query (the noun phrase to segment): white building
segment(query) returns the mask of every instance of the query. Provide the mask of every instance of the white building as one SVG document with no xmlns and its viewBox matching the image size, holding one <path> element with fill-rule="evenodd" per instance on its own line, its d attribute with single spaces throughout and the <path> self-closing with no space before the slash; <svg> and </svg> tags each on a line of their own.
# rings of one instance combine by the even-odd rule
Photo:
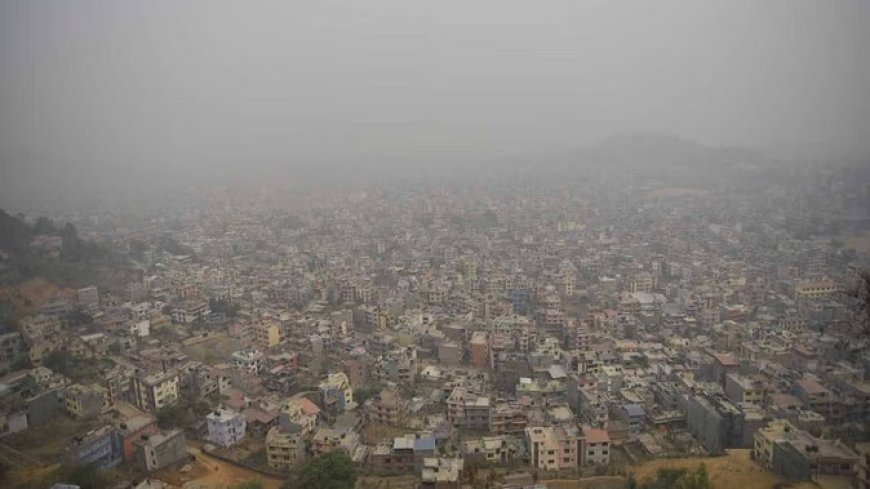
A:
<svg viewBox="0 0 870 489">
<path fill-rule="evenodd" d="M 265 368 L 265 358 L 263 352 L 253 349 L 251 350 L 245 350 L 237 351 L 232 354 L 232 357 L 234 364 L 238 369 L 254 374 L 258 373 Z"/>
<path fill-rule="evenodd" d="M 150 327 L 151 325 L 150 320 L 145 319 L 145 320 L 128 323 L 129 333 L 132 335 L 142 337 L 146 337 L 150 335 Z"/>
<path fill-rule="evenodd" d="M 245 435 L 246 423 L 244 416 L 237 412 L 223 409 L 219 409 L 207 415 L 208 431 L 208 437 L 211 442 L 225 448 L 236 445 Z"/>
</svg>

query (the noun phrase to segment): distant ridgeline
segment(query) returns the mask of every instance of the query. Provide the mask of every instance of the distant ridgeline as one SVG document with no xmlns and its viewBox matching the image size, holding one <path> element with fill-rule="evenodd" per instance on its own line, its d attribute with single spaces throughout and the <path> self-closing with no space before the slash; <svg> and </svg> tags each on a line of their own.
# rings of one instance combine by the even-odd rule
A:
<svg viewBox="0 0 870 489">
<path fill-rule="evenodd" d="M 58 227 L 49 219 L 42 217 L 32 224 L 27 223 L 22 216 L 14 216 L 0 209 L 0 283 L 15 283 L 36 277 L 43 277 L 60 285 L 72 286 L 91 284 L 98 265 L 120 264 L 117 257 L 106 248 L 90 241 L 81 239 L 74 225 L 68 223 L 62 227 Z"/>
</svg>

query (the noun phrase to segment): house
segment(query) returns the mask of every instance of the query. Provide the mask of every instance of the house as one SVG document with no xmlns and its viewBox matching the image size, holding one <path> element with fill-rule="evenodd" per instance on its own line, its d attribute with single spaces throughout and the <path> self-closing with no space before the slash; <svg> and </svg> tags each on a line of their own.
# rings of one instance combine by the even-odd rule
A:
<svg viewBox="0 0 870 489">
<path fill-rule="evenodd" d="M 288 416 L 288 422 L 299 425 L 303 436 L 305 436 L 313 432 L 316 426 L 320 409 L 312 402 L 306 398 L 303 397 L 299 398 L 291 399 L 286 402 L 279 415 L 284 414 Z"/>
<path fill-rule="evenodd" d="M 525 411 L 521 409 L 516 405 L 511 405 L 504 403 L 496 405 L 490 412 L 490 424 L 489 428 L 490 432 L 496 435 L 500 435 L 504 434 L 511 435 L 520 435 L 524 433 L 525 429 L 528 425 L 528 419 Z"/>
<path fill-rule="evenodd" d="M 858 454 L 838 440 L 823 440 L 815 437 L 804 431 L 794 428 L 790 423 L 777 421 L 755 432 L 755 446 L 753 454 L 763 465 L 791 480 L 810 480 L 821 476 L 853 478 L 861 460 Z"/>
<path fill-rule="evenodd" d="M 81 436 L 75 436 L 68 447 L 70 462 L 74 465 L 94 465 L 104 469 L 113 467 L 123 462 L 123 453 L 121 437 L 117 429 L 110 424 L 94 429 Z"/>
<path fill-rule="evenodd" d="M 420 473 L 420 489 L 461 489 L 461 479 L 464 467 L 464 461 L 460 458 L 433 458 L 424 458 Z"/>
<path fill-rule="evenodd" d="M 111 408 L 113 404 L 110 397 L 108 389 L 98 384 L 92 384 L 85 386 L 78 384 L 74 384 L 66 389 L 64 393 L 64 407 L 67 413 L 71 416 L 77 419 L 89 419 L 108 412 Z"/>
<path fill-rule="evenodd" d="M 267 464 L 272 468 L 282 470 L 288 470 L 304 461 L 307 456 L 305 432 L 302 426 L 291 421 L 289 414 L 281 413 L 278 419 L 278 424 L 270 429 L 266 436 Z"/>
<path fill-rule="evenodd" d="M 253 327 L 254 337 L 255 341 L 259 348 L 267 350 L 280 344 L 283 340 L 280 324 L 276 321 L 271 319 L 263 319 L 254 323 Z"/>
<path fill-rule="evenodd" d="M 171 431 L 145 436 L 138 441 L 134 442 L 135 452 L 135 465 L 140 469 L 146 472 L 152 472 L 166 467 L 187 458 L 186 440 L 182 430 L 176 429 Z"/>
<path fill-rule="evenodd" d="M 627 420 L 631 434 L 636 434 L 640 432 L 645 422 L 646 413 L 642 405 L 637 404 L 624 404 L 621 409 L 623 417 Z"/>
<path fill-rule="evenodd" d="M 726 396 L 730 400 L 735 403 L 746 403 L 760 405 L 764 402 L 765 394 L 765 389 L 763 384 L 759 381 L 734 373 L 726 374 L 724 391 Z"/>
<path fill-rule="evenodd" d="M 238 412 L 232 411 L 225 409 L 217 409 L 206 416 L 208 428 L 208 439 L 213 443 L 224 448 L 228 448 L 237 444 L 240 440 L 244 438 L 246 429 L 246 419 Z"/>
<path fill-rule="evenodd" d="M 581 436 L 576 426 L 572 425 L 565 425 L 554 427 L 528 427 L 525 431 L 525 441 L 529 455 L 531 465 L 542 470 L 554 471 L 577 468 L 580 461 L 580 442 Z"/>
<path fill-rule="evenodd" d="M 521 451 L 517 438 L 510 436 L 505 435 L 501 436 L 485 436 L 464 441 L 462 444 L 462 452 L 464 460 L 475 463 L 504 464 L 512 462 Z"/>
<path fill-rule="evenodd" d="M 582 451 L 581 462 L 582 466 L 601 465 L 609 465 L 611 442 L 608 430 L 598 429 L 585 426 L 582 428 L 583 436 Z"/>
<path fill-rule="evenodd" d="M 334 419 L 336 416 L 346 410 L 353 409 L 356 405 L 353 399 L 353 389 L 346 374 L 341 372 L 331 374 L 319 384 L 321 407 L 329 417 Z"/>
<path fill-rule="evenodd" d="M 132 387 L 134 399 L 138 407 L 147 411 L 156 411 L 164 407 L 175 403 L 178 399 L 178 389 L 179 377 L 177 371 L 169 369 L 165 371 L 145 376 L 135 375 L 132 379 Z"/>
<path fill-rule="evenodd" d="M 155 417 L 147 416 L 137 416 L 129 418 L 118 424 L 118 431 L 120 434 L 122 442 L 123 456 L 125 462 L 133 462 L 135 459 L 135 448 L 134 444 L 142 439 L 159 433 L 159 429 Z"/>
<path fill-rule="evenodd" d="M 407 402 L 403 400 L 398 389 L 384 389 L 377 395 L 367 401 L 364 407 L 365 412 L 370 422 L 395 426 L 399 426 L 403 423 L 408 411 Z"/>
</svg>

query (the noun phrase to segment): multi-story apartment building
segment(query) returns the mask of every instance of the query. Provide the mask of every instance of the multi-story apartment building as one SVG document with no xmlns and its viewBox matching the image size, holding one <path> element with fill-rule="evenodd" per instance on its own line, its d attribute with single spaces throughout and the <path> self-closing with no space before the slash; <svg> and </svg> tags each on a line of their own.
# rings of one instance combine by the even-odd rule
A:
<svg viewBox="0 0 870 489">
<path fill-rule="evenodd" d="M 67 413 L 72 417 L 81 419 L 86 418 L 93 418 L 101 414 L 107 413 L 111 409 L 113 405 L 108 389 L 98 384 L 92 384 L 85 386 L 78 384 L 74 384 L 66 389 L 64 393 L 64 407 Z"/>
<path fill-rule="evenodd" d="M 396 389 L 385 389 L 365 403 L 365 412 L 370 422 L 395 426 L 402 425 L 407 414 L 407 404 Z"/>
<path fill-rule="evenodd" d="M 203 320 L 210 312 L 208 301 L 197 299 L 186 299 L 173 305 L 171 312 L 172 321 L 177 323 L 188 324 L 198 320 Z"/>
<path fill-rule="evenodd" d="M 302 436 L 306 436 L 315 430 L 320 409 L 312 402 L 304 397 L 297 399 L 289 399 L 281 410 L 281 414 L 287 416 L 289 422 L 300 426 Z"/>
<path fill-rule="evenodd" d="M 267 463 L 272 468 L 282 470 L 289 470 L 305 460 L 307 452 L 305 432 L 300 425 L 292 422 L 287 414 L 281 414 L 277 425 L 272 427 L 268 432 L 266 438 Z"/>
<path fill-rule="evenodd" d="M 830 413 L 833 400 L 831 391 L 826 388 L 815 380 L 808 378 L 803 378 L 795 381 L 792 391 L 794 395 L 809 408 L 821 414 L 826 415 Z"/>
<path fill-rule="evenodd" d="M 283 341 L 281 328 L 279 322 L 271 319 L 261 319 L 254 324 L 253 329 L 255 342 L 259 348 L 266 349 L 272 348 L 278 345 Z"/>
<path fill-rule="evenodd" d="M 8 331 L 0 334 L 0 375 L 4 374 L 10 371 L 12 367 L 21 361 L 26 357 L 26 351 L 23 339 L 20 333 L 15 331 Z"/>
<path fill-rule="evenodd" d="M 400 384 L 414 384 L 417 372 L 417 348 L 409 347 L 391 351 L 379 357 L 374 365 L 373 376 L 382 382 L 390 382 Z"/>
<path fill-rule="evenodd" d="M 483 369 L 488 368 L 489 364 L 489 357 L 488 338 L 486 333 L 478 331 L 473 333 L 472 337 L 469 342 L 470 359 L 470 363 L 474 368 Z"/>
<path fill-rule="evenodd" d="M 492 433 L 498 435 L 519 435 L 523 433 L 528 425 L 528 421 L 526 413 L 519 407 L 506 404 L 498 404 L 490 411 L 490 424 L 489 428 Z"/>
<path fill-rule="evenodd" d="M 724 391 L 727 398 L 735 403 L 746 403 L 760 405 L 763 403 L 766 390 L 762 382 L 734 373 L 726 374 Z"/>
<path fill-rule="evenodd" d="M 455 426 L 461 426 L 467 429 L 481 430 L 485 430 L 489 428 L 490 420 L 490 400 L 488 397 L 475 395 L 461 387 L 455 387 L 447 400 L 447 421 L 451 423 Z"/>
<path fill-rule="evenodd" d="M 531 465 L 541 470 L 553 471 L 576 468 L 580 461 L 581 436 L 575 424 L 555 427 L 528 427 L 525 431 L 525 438 Z"/>
<path fill-rule="evenodd" d="M 147 411 L 155 411 L 172 404 L 178 400 L 178 386 L 179 380 L 178 373 L 172 369 L 145 376 L 135 375 L 132 380 L 132 389 L 135 403 L 140 408 Z"/>
<path fill-rule="evenodd" d="M 244 416 L 237 412 L 225 409 L 219 409 L 210 413 L 206 416 L 208 429 L 208 437 L 211 442 L 219 446 L 226 448 L 236 445 L 244 438 L 246 431 L 246 421 Z"/>
<path fill-rule="evenodd" d="M 607 430 L 593 428 L 584 426 L 582 430 L 583 434 L 581 457 L 581 466 L 600 465 L 608 465 L 610 460 L 611 442 L 610 436 Z"/>
<path fill-rule="evenodd" d="M 854 482 L 855 472 L 861 461 L 859 455 L 839 440 L 825 440 L 817 438 L 804 431 L 798 429 L 789 423 L 776 421 L 766 427 L 755 432 L 754 455 L 764 466 L 792 480 L 813 480 L 820 476 L 835 477 L 842 477 L 846 483 L 850 479 Z"/>
<path fill-rule="evenodd" d="M 81 436 L 75 436 L 69 446 L 70 462 L 74 465 L 93 465 L 104 469 L 113 467 L 123 462 L 123 454 L 121 438 L 117 429 L 110 425 L 106 425 L 92 430 Z"/>
<path fill-rule="evenodd" d="M 319 384 L 321 405 L 325 413 L 329 417 L 334 417 L 348 409 L 352 409 L 356 405 L 353 399 L 353 389 L 347 375 L 341 372 L 331 374 Z"/>
<path fill-rule="evenodd" d="M 244 350 L 233 352 L 231 356 L 232 356 L 233 363 L 238 370 L 252 374 L 257 374 L 266 368 L 265 360 L 265 356 L 261 351 L 253 349 L 255 350 Z"/>
<path fill-rule="evenodd" d="M 135 451 L 135 465 L 141 470 L 148 472 L 159 470 L 184 459 L 187 455 L 187 445 L 184 433 L 180 428 L 171 431 L 147 436 L 134 443 Z"/>
</svg>

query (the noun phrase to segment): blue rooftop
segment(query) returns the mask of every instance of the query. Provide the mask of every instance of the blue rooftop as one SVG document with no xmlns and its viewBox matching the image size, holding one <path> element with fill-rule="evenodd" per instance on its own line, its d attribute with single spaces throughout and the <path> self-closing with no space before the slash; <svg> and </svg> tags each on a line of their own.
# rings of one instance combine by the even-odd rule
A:
<svg viewBox="0 0 870 489">
<path fill-rule="evenodd" d="M 626 412 L 628 416 L 633 418 L 636 417 L 641 417 L 645 416 L 645 411 L 641 405 L 635 404 L 627 404 L 622 406 Z"/>
<path fill-rule="evenodd" d="M 414 448 L 415 451 L 422 450 L 435 450 L 436 441 L 434 437 L 429 437 L 425 438 L 415 439 Z"/>
</svg>

